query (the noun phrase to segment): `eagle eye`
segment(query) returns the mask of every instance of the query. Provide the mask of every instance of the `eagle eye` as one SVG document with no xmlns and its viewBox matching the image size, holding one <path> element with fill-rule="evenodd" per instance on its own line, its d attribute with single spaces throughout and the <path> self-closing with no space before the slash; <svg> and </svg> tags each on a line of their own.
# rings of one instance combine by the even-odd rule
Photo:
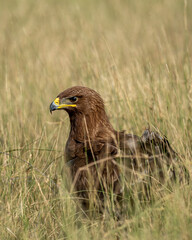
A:
<svg viewBox="0 0 192 240">
<path fill-rule="evenodd" d="M 74 103 L 77 102 L 78 98 L 74 96 L 75 97 L 70 97 L 69 100 Z"/>
</svg>

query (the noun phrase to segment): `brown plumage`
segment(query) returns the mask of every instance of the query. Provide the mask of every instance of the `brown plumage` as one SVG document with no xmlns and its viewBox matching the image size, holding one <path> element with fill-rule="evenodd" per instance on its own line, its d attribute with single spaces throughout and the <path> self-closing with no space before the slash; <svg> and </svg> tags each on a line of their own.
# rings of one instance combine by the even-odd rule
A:
<svg viewBox="0 0 192 240">
<path fill-rule="evenodd" d="M 64 109 L 69 115 L 71 127 L 65 150 L 66 157 L 68 164 L 70 167 L 74 186 L 80 197 L 84 199 L 84 203 L 92 198 L 102 200 L 110 195 L 111 191 L 117 197 L 121 196 L 122 190 L 119 165 L 116 159 L 120 152 L 123 152 L 126 164 L 129 168 L 142 172 L 143 171 L 147 174 L 155 169 L 155 165 L 159 165 L 160 169 L 162 163 L 160 155 L 165 155 L 166 163 L 169 167 L 172 163 L 172 159 L 176 158 L 176 154 L 170 146 L 168 141 L 157 133 L 146 130 L 145 131 L 141 138 L 137 136 L 123 132 L 118 132 L 112 127 L 106 114 L 103 101 L 100 95 L 95 91 L 89 88 L 80 86 L 76 86 L 66 90 L 59 94 L 55 100 L 50 104 L 50 111 Z M 163 179 L 163 170 L 160 174 Z M 146 160 L 148 162 L 148 166 L 146 169 Z M 156 160 L 157 164 L 153 164 Z"/>
</svg>

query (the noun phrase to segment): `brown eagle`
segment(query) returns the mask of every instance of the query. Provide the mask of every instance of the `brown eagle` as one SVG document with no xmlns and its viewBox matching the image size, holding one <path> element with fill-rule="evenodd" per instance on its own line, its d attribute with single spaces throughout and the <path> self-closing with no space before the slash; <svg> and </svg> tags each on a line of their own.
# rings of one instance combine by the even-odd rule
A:
<svg viewBox="0 0 192 240">
<path fill-rule="evenodd" d="M 96 200 L 103 200 L 108 197 L 111 193 L 118 198 L 122 195 L 122 190 L 120 165 L 117 159 L 122 153 L 127 167 L 135 172 L 139 172 L 148 175 L 155 170 L 155 166 L 159 168 L 159 174 L 160 178 L 164 178 L 162 163 L 165 162 L 173 178 L 174 172 L 172 167 L 173 159 L 175 159 L 177 154 L 171 147 L 168 141 L 165 137 L 161 137 L 157 132 L 152 132 L 146 129 L 141 137 L 134 135 L 116 131 L 111 124 L 105 110 L 104 103 L 100 95 L 95 91 L 87 87 L 79 86 L 74 86 L 60 93 L 54 101 L 50 105 L 50 112 L 57 110 L 64 110 L 69 114 L 71 128 L 65 149 L 65 153 L 67 162 L 70 167 L 74 186 L 78 193 L 79 197 L 83 199 L 84 203 L 88 203 L 92 197 Z"/>
</svg>

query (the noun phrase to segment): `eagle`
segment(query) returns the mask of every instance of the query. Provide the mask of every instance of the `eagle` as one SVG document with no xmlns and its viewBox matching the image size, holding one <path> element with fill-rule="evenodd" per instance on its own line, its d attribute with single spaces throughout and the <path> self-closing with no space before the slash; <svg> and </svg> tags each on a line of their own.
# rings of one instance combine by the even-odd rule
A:
<svg viewBox="0 0 192 240">
<path fill-rule="evenodd" d="M 134 182 L 141 181 L 137 173 L 141 173 L 146 176 L 158 171 L 158 179 L 165 179 L 165 168 L 162 163 L 165 163 L 167 171 L 169 171 L 170 178 L 175 178 L 174 162 L 177 157 L 177 154 L 170 145 L 166 137 L 161 135 L 157 132 L 150 131 L 150 129 L 145 130 L 141 137 L 132 134 L 128 134 L 124 131 L 116 131 L 110 122 L 105 110 L 104 102 L 100 95 L 95 90 L 82 86 L 74 86 L 60 93 L 50 105 L 50 112 L 57 110 L 63 110 L 68 113 L 70 122 L 70 133 L 65 148 L 65 156 L 67 164 L 70 169 L 74 188 L 79 197 L 82 201 L 84 206 L 89 207 L 91 199 L 98 204 L 103 206 L 104 199 L 112 197 L 118 201 L 121 199 L 123 190 L 121 175 L 121 166 L 119 159 L 123 157 L 126 167 L 132 171 L 135 177 L 130 177 L 130 181 Z"/>
</svg>

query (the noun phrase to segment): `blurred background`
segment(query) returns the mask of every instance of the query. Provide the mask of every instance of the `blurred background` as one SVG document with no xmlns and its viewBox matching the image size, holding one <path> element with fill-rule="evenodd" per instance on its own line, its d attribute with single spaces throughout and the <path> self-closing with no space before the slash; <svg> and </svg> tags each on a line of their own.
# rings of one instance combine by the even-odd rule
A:
<svg viewBox="0 0 192 240">
<path fill-rule="evenodd" d="M 118 130 L 125 130 L 141 135 L 144 129 L 148 126 L 165 134 L 178 152 L 182 154 L 183 158 L 187 161 L 191 158 L 192 136 L 192 69 L 192 1 L 183 0 L 118 0 L 99 0 L 95 1 L 85 0 L 12 0 L 4 1 L 0 0 L 0 134 L 0 154 L 1 173 L 0 188 L 2 211 L 1 222 L 5 222 L 1 232 L 4 240 L 10 237 L 21 239 L 28 238 L 38 239 L 43 238 L 63 239 L 59 234 L 65 225 L 63 221 L 69 221 L 59 215 L 61 211 L 57 211 L 58 223 L 47 217 L 51 213 L 51 206 L 46 212 L 49 192 L 45 182 L 57 175 L 60 164 L 64 162 L 63 153 L 69 130 L 68 115 L 60 111 L 49 114 L 49 105 L 61 91 L 75 85 L 82 85 L 92 88 L 101 94 L 105 102 L 107 112 L 114 127 Z M 31 187 L 27 189 L 26 171 L 27 167 L 33 168 Z M 43 201 L 42 218 L 37 217 L 39 210 L 33 207 Z M 74 234 L 75 240 L 80 230 L 72 224 L 70 229 Z M 97 227 L 93 227 L 92 233 L 95 238 L 101 237 L 97 231 Z M 89 239 L 87 235 L 88 230 L 81 227 L 82 237 Z M 34 216 L 40 220 L 39 228 L 35 224 Z M 149 238 L 154 236 L 150 229 L 146 228 Z M 110 239 L 110 228 L 106 227 L 108 234 L 105 239 Z M 179 234 L 184 234 L 184 229 L 180 229 Z M 29 226 L 35 227 L 32 232 Z M 173 205 L 179 209 L 181 205 Z M 147 226 L 143 221 L 143 229 Z"/>
</svg>

